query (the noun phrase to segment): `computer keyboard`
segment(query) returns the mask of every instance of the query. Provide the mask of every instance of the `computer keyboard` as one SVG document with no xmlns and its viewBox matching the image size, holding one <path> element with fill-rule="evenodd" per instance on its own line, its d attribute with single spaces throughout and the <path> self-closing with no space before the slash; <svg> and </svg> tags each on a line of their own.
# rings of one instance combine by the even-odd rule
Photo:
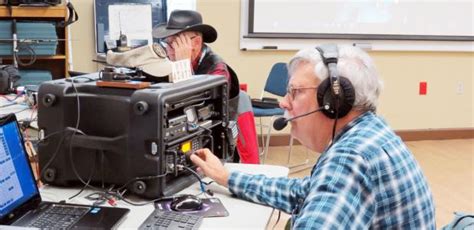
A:
<svg viewBox="0 0 474 230">
<path fill-rule="evenodd" d="M 171 211 L 166 211 L 155 209 L 147 218 L 139 228 L 145 230 L 152 229 L 157 230 L 174 229 L 193 230 L 198 229 L 201 224 L 202 220 L 201 216 L 190 215 L 182 213 Z"/>
<path fill-rule="evenodd" d="M 68 227 L 75 223 L 84 215 L 88 212 L 90 208 L 86 207 L 63 206 L 61 205 L 52 205 L 46 210 L 31 223 L 28 225 L 32 227 L 54 229 L 63 229 Z"/>
</svg>

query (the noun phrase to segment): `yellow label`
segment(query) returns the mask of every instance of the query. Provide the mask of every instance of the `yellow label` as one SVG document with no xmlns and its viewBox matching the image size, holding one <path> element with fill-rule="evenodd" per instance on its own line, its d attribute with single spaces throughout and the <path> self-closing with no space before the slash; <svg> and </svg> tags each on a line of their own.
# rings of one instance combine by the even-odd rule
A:
<svg viewBox="0 0 474 230">
<path fill-rule="evenodd" d="M 184 153 L 186 153 L 191 150 L 191 142 L 189 141 L 184 143 L 183 143 L 181 147 L 181 151 Z"/>
</svg>

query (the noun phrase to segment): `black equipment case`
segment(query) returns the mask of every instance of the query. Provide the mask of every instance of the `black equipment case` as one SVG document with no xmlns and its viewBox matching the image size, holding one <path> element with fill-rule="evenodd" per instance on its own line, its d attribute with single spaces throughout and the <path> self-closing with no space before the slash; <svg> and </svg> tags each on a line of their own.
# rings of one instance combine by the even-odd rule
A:
<svg viewBox="0 0 474 230">
<path fill-rule="evenodd" d="M 84 186 L 90 180 L 94 186 L 109 186 L 122 187 L 141 197 L 148 198 L 156 198 L 173 194 L 187 187 L 198 180 L 186 168 L 194 168 L 185 154 L 202 147 L 211 148 L 217 156 L 225 160 L 230 158 L 229 150 L 228 83 L 224 77 L 207 75 L 195 76 L 189 80 L 172 84 L 168 83 L 155 84 L 148 88 L 136 90 L 117 88 L 99 87 L 95 85 L 99 74 L 90 74 L 67 79 L 56 80 L 43 83 L 39 89 L 38 125 L 43 139 L 39 144 L 39 163 L 41 171 L 41 180 L 47 184 L 63 186 Z"/>
</svg>

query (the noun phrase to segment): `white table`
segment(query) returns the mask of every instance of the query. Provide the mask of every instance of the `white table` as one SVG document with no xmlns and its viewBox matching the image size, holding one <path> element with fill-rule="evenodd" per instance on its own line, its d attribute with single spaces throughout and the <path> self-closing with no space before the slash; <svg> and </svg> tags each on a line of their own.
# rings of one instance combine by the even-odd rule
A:
<svg viewBox="0 0 474 230">
<path fill-rule="evenodd" d="M 21 96 L 17 98 L 12 102 L 11 102 L 4 97 L 6 97 L 11 100 L 15 98 L 15 94 L 12 94 L 8 95 L 3 95 L 0 99 L 0 116 L 5 115 L 11 113 L 15 113 L 18 120 L 21 120 L 35 118 L 37 111 L 38 110 L 32 110 L 27 104 L 25 96 Z"/>
<path fill-rule="evenodd" d="M 226 217 L 218 217 L 204 218 L 200 228 L 201 229 L 265 229 L 273 212 L 273 208 L 257 204 L 232 197 L 228 189 L 214 183 L 208 186 L 214 193 L 214 197 L 219 198 L 230 214 Z M 136 229 L 148 216 L 154 209 L 153 204 L 142 206 L 134 206 L 127 204 L 120 200 L 117 206 L 129 208 L 130 212 L 119 226 L 120 229 Z M 224 166 L 230 170 L 236 170 L 246 172 L 252 174 L 263 174 L 272 177 L 287 177 L 289 169 L 283 166 L 265 165 L 237 164 L 228 163 Z M 74 194 L 79 190 L 75 189 L 60 188 L 51 186 L 46 186 L 41 189 L 41 194 L 43 199 L 49 201 L 58 201 L 66 199 Z M 79 196 L 73 199 L 68 203 L 91 204 L 91 201 L 83 198 L 93 191 L 85 191 Z M 200 190 L 197 182 L 179 193 L 185 194 L 198 194 Z"/>
</svg>

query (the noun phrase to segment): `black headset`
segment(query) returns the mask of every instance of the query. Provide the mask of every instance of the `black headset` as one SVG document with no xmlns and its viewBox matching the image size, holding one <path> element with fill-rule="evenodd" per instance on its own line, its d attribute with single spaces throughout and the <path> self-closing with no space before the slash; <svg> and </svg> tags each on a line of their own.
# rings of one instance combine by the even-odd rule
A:
<svg viewBox="0 0 474 230">
<path fill-rule="evenodd" d="M 339 75 L 337 71 L 338 53 L 338 47 L 333 44 L 327 44 L 316 47 L 320 54 L 323 62 L 326 66 L 329 74 L 328 78 L 322 81 L 319 86 L 317 92 L 317 100 L 320 107 L 328 106 L 328 109 L 322 110 L 323 114 L 332 119 L 342 118 L 348 114 L 352 108 L 355 100 L 355 91 L 352 84 L 349 79 L 346 78 Z"/>
</svg>

